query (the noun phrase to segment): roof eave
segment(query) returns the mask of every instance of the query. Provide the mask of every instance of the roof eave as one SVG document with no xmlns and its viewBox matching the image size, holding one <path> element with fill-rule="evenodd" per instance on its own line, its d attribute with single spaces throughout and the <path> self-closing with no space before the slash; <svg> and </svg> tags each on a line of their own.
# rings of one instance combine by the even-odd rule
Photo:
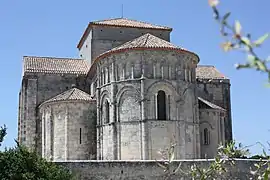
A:
<svg viewBox="0 0 270 180">
<path fill-rule="evenodd" d="M 80 50 L 82 46 L 84 41 L 85 41 L 85 39 L 89 33 L 91 28 L 92 23 L 90 23 L 92 22 L 88 23 L 88 25 L 83 34 L 78 44 L 77 43 L 77 48 Z"/>
<path fill-rule="evenodd" d="M 191 54 L 196 57 L 198 61 L 197 63 L 199 63 L 200 60 L 198 55 L 195 53 L 184 49 L 176 48 L 160 47 L 135 47 L 133 48 L 125 48 L 117 50 L 112 51 L 102 54 L 95 59 L 93 63 L 94 63 L 100 59 L 101 59 L 112 54 L 119 53 L 131 50 L 160 50 L 175 51 L 187 53 Z"/>
<path fill-rule="evenodd" d="M 90 103 L 88 102 L 93 103 L 97 102 L 96 101 L 95 99 L 88 100 L 76 99 L 69 99 L 67 100 L 54 100 L 48 101 L 50 100 L 41 103 L 38 107 L 41 108 L 46 105 L 49 105 L 63 102 L 68 103 L 68 102 L 72 103 L 77 102 L 81 102 Z"/>
</svg>

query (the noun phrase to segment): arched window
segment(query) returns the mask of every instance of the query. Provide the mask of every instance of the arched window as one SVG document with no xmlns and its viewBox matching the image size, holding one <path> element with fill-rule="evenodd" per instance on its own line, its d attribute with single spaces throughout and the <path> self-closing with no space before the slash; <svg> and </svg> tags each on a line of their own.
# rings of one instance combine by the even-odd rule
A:
<svg viewBox="0 0 270 180">
<path fill-rule="evenodd" d="M 159 92 L 158 90 L 157 101 L 157 114 L 158 118 L 156 119 L 161 120 L 166 120 L 166 95 L 164 91 L 160 90 Z"/>
<path fill-rule="evenodd" d="M 206 127 L 204 130 L 204 143 L 205 145 L 209 145 L 210 143 L 210 133 L 208 129 Z"/>
<path fill-rule="evenodd" d="M 108 100 L 105 100 L 105 121 L 104 119 L 105 123 L 109 123 L 110 121 L 109 117 L 110 119 L 109 108 L 109 104 Z"/>
</svg>

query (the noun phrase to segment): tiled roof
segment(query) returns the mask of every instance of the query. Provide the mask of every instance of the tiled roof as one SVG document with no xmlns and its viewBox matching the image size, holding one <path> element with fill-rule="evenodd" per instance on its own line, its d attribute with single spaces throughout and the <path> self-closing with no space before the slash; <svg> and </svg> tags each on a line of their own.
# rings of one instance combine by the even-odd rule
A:
<svg viewBox="0 0 270 180">
<path fill-rule="evenodd" d="M 72 88 L 72 89 L 66 91 L 46 101 L 42 103 L 42 104 L 54 102 L 63 101 L 70 101 L 74 100 L 81 101 L 94 101 L 89 94 L 81 90 L 76 88 Z"/>
<path fill-rule="evenodd" d="M 23 69 L 23 73 L 28 73 L 26 72 L 35 73 L 49 73 L 70 74 L 87 74 L 88 71 L 90 67 L 89 66 L 87 62 L 87 61 L 81 59 L 65 58 L 45 57 L 28 56 L 24 56 L 23 58 L 24 62 Z"/>
<path fill-rule="evenodd" d="M 120 52 L 126 50 L 137 49 L 141 50 L 142 49 L 167 49 L 174 50 L 185 51 L 193 54 L 196 56 L 198 56 L 194 53 L 190 52 L 189 51 L 179 47 L 169 42 L 155 36 L 151 34 L 147 33 L 133 40 L 127 42 L 104 53 L 97 57 L 97 59 L 101 58 L 114 52 Z"/>
<path fill-rule="evenodd" d="M 200 97 L 198 97 L 198 100 L 210 107 L 210 108 L 219 110 L 226 111 L 225 109 L 210 102 Z"/>
<path fill-rule="evenodd" d="M 226 77 L 221 73 L 213 66 L 207 65 L 198 65 L 196 69 L 196 77 L 200 79 L 229 79 Z"/>
<path fill-rule="evenodd" d="M 171 30 L 172 30 L 172 28 L 164 26 L 151 24 L 150 23 L 134 20 L 129 19 L 125 18 L 114 18 L 116 19 L 111 19 L 96 21 L 91 22 L 90 24 L 100 25 L 111 26 L 128 27 L 142 28 L 151 29 Z"/>
</svg>

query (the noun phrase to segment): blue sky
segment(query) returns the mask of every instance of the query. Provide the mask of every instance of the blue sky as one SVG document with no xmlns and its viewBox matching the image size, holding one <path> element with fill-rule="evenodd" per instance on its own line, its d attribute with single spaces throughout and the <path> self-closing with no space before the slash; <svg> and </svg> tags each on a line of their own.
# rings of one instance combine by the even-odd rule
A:
<svg viewBox="0 0 270 180">
<path fill-rule="evenodd" d="M 214 65 L 223 73 L 231 79 L 231 83 L 233 126 L 233 130 L 234 138 L 245 145 L 251 145 L 258 141 L 264 143 L 270 140 L 270 123 L 268 111 L 268 105 L 270 101 L 270 89 L 265 87 L 266 76 L 254 71 L 246 70 L 239 71 L 234 69 L 234 64 L 245 60 L 244 54 L 240 53 L 224 53 L 220 48 L 220 43 L 223 41 L 218 32 L 218 27 L 212 17 L 211 9 L 208 7 L 207 0 L 138 0 L 134 1 L 114 0 L 93 1 L 85 0 L 56 0 L 37 1 L 35 0 L 0 0 L 0 74 L 1 80 L 0 97 L 1 101 L 0 106 L 0 125 L 6 124 L 8 128 L 8 134 L 5 141 L 4 146 L 10 147 L 14 145 L 14 139 L 17 135 L 17 125 L 18 93 L 20 88 L 22 75 L 22 56 L 26 55 L 45 56 L 68 57 L 78 57 L 78 52 L 76 46 L 89 21 L 121 17 L 121 5 L 124 4 L 124 17 L 169 26 L 174 29 L 172 33 L 171 41 L 175 44 L 196 52 L 200 57 L 201 61 L 200 64 L 210 64 Z M 223 0 L 221 5 L 223 11 L 231 10 L 233 14 L 231 18 L 240 20 L 244 30 L 251 33 L 254 38 L 258 37 L 263 34 L 270 31 L 270 24 L 268 19 L 270 2 L 267 0 L 247 1 L 243 0 Z M 263 58 L 270 54 L 270 40 L 268 40 L 262 50 L 258 51 Z M 260 146 L 250 148 L 256 153 L 260 152 Z"/>
</svg>

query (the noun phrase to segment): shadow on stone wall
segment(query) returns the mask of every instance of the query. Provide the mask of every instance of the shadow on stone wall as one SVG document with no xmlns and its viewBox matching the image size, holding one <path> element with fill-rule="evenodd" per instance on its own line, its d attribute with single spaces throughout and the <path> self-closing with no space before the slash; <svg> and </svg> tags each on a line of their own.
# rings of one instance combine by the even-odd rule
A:
<svg viewBox="0 0 270 180">
<path fill-rule="evenodd" d="M 162 168 L 158 166 L 156 161 L 69 161 L 67 162 L 54 162 L 56 163 L 65 167 L 66 167 L 75 173 L 76 179 L 81 180 L 165 180 L 166 178 Z M 240 159 L 236 161 L 235 166 L 230 168 L 230 170 L 220 179 L 240 180 L 244 180 L 249 179 L 250 175 L 250 167 L 253 168 L 255 163 L 259 161 L 255 160 L 244 160 Z M 212 160 L 184 160 L 182 161 L 174 161 L 173 165 L 175 169 L 181 162 L 182 164 L 181 166 L 183 170 L 191 169 L 189 168 L 195 163 L 200 166 L 206 167 L 210 164 Z M 168 180 L 174 180 L 179 179 L 183 180 L 190 179 L 190 177 L 186 177 L 179 172 L 167 179 Z"/>
</svg>

